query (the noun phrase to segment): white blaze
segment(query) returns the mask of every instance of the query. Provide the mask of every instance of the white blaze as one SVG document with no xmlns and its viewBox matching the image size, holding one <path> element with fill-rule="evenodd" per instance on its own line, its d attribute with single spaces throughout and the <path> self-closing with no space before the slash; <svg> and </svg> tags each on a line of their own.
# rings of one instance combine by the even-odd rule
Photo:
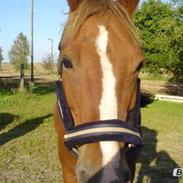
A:
<svg viewBox="0 0 183 183">
<path fill-rule="evenodd" d="M 107 54 L 108 38 L 108 32 L 105 27 L 101 25 L 100 27 L 99 25 L 99 33 L 96 40 L 97 52 L 100 58 L 100 62 L 102 71 L 102 94 L 101 101 L 99 106 L 100 114 L 100 120 L 115 119 L 117 118 L 117 99 L 115 90 L 116 82 L 115 75 L 114 77 L 113 67 Z M 118 143 L 116 142 L 108 141 L 106 142 L 100 142 L 100 144 L 101 150 L 103 154 L 103 158 L 102 165 L 104 166 L 108 164 L 114 157 L 119 151 Z"/>
</svg>

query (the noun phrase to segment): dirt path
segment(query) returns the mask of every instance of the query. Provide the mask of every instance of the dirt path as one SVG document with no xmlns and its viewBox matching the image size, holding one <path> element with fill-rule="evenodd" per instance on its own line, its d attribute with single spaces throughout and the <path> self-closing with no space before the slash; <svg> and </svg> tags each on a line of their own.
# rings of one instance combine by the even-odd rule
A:
<svg viewBox="0 0 183 183">
<path fill-rule="evenodd" d="M 176 95 L 183 96 L 183 84 L 172 84 L 164 81 L 146 80 L 142 80 L 142 85 L 141 87 L 143 91 L 154 94 L 161 94 Z M 35 81 L 39 83 L 54 82 L 57 78 L 57 68 L 55 64 L 54 71 L 55 69 L 55 74 L 47 72 L 49 71 L 45 69 L 41 63 L 35 63 L 34 66 Z M 13 78 L 1 78 L 4 77 L 10 77 L 17 76 L 16 79 L 19 79 L 19 72 L 15 70 L 13 66 L 10 64 L 2 64 L 2 70 L 0 70 L 0 81 L 7 82 L 13 82 Z M 30 75 L 30 70 L 25 70 L 25 75 L 27 79 L 27 81 L 29 81 Z"/>
<path fill-rule="evenodd" d="M 161 94 L 176 95 L 183 96 L 183 84 L 174 84 L 168 83 L 164 81 L 145 80 L 143 80 L 141 81 L 141 85 L 142 91 L 143 91 L 154 94 Z"/>
</svg>

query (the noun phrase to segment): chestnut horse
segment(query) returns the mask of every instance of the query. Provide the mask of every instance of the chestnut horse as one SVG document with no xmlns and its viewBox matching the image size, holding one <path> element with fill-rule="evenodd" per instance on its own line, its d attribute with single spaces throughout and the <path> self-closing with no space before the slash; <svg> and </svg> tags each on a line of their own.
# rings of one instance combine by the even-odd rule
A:
<svg viewBox="0 0 183 183">
<path fill-rule="evenodd" d="M 123 121 L 127 120 L 129 111 L 133 110 L 135 106 L 137 98 L 137 80 L 139 71 L 144 59 L 144 56 L 140 46 L 131 21 L 132 16 L 138 4 L 138 0 L 68 0 L 70 10 L 67 23 L 61 40 L 59 45 L 61 74 L 66 99 L 74 121 L 75 126 L 83 124 L 87 122 L 116 119 Z M 77 156 L 72 153 L 64 144 L 64 122 L 60 114 L 58 105 L 56 105 L 55 116 L 55 127 L 58 137 L 58 151 L 59 157 L 62 167 L 64 183 L 121 183 L 133 182 L 134 177 L 136 156 L 128 161 L 125 155 L 125 142 L 116 140 L 100 141 L 92 143 L 88 143 L 77 147 Z"/>
</svg>

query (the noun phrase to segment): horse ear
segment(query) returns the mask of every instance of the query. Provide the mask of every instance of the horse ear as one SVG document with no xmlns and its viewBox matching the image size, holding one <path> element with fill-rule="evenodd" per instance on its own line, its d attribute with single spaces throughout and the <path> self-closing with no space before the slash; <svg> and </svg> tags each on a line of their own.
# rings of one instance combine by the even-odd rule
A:
<svg viewBox="0 0 183 183">
<path fill-rule="evenodd" d="M 70 11 L 72 11 L 76 9 L 77 9 L 77 8 L 79 4 L 82 0 L 67 0 L 69 7 L 70 7 Z"/>
<path fill-rule="evenodd" d="M 123 5 L 129 14 L 131 16 L 132 16 L 138 5 L 139 1 L 140 0 L 118 0 L 119 3 Z"/>
</svg>

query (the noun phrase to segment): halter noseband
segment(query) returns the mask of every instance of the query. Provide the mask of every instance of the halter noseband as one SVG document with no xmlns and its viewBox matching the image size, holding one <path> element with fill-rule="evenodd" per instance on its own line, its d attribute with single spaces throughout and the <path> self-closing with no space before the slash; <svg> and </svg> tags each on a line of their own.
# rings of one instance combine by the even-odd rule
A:
<svg viewBox="0 0 183 183">
<path fill-rule="evenodd" d="M 127 156 L 133 156 L 137 154 L 140 150 L 142 146 L 142 141 L 140 129 L 140 79 L 137 80 L 137 94 L 136 103 L 134 109 L 128 113 L 128 121 L 124 122 L 118 119 L 107 120 L 93 121 L 87 122 L 83 124 L 75 126 L 73 118 L 65 96 L 63 85 L 63 81 L 61 79 L 56 81 L 56 91 L 59 111 L 63 122 L 64 122 L 64 142 L 67 148 L 72 151 L 73 149 L 85 144 L 93 143 L 101 141 L 114 141 L 125 142 L 126 146 Z M 134 144 L 129 149 L 128 144 Z"/>
</svg>

